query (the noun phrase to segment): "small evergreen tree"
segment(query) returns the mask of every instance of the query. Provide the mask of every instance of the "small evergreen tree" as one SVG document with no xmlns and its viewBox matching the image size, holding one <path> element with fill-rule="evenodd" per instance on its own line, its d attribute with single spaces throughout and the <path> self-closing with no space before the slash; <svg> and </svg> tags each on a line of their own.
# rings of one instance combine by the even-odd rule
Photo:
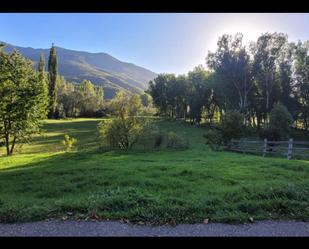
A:
<svg viewBox="0 0 309 249">
<path fill-rule="evenodd" d="M 52 44 L 52 46 L 50 50 L 49 60 L 48 61 L 49 89 L 49 110 L 48 117 L 50 118 L 54 118 L 55 114 L 56 107 L 56 103 L 57 95 L 56 97 L 57 83 L 57 77 L 58 73 L 57 62 L 57 58 L 56 49 L 54 46 L 54 44 Z"/>
</svg>

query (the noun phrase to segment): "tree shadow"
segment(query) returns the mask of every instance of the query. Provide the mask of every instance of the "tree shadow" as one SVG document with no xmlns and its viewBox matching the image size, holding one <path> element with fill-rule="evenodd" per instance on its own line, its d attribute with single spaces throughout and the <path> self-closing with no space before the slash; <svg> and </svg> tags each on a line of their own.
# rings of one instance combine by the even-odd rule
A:
<svg viewBox="0 0 309 249">
<path fill-rule="evenodd" d="M 46 156 L 46 158 L 37 158 L 39 159 L 34 161 L 26 164 L 20 164 L 13 167 L 4 168 L 0 170 L 0 176 L 2 176 L 8 173 L 15 172 L 13 173 L 28 171 L 34 169 L 53 169 L 56 167 L 63 166 L 69 170 L 73 169 L 70 167 L 65 167 L 66 166 L 70 166 L 74 167 L 75 166 L 74 161 L 88 160 L 96 153 L 94 152 L 67 152 L 69 153 L 54 154 Z"/>
</svg>

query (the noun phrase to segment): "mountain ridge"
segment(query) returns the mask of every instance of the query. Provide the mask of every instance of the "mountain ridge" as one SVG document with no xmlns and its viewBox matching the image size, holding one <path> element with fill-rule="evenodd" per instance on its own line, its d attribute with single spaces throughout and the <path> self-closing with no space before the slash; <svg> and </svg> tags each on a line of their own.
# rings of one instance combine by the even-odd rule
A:
<svg viewBox="0 0 309 249">
<path fill-rule="evenodd" d="M 132 63 L 122 61 L 104 52 L 99 52 L 95 53 L 84 51 L 79 51 L 55 46 L 58 58 L 58 70 L 60 75 L 64 76 L 66 80 L 79 84 L 82 80 L 86 79 L 91 80 L 94 84 L 103 86 L 105 95 L 108 99 L 113 97 L 117 91 L 122 90 L 138 93 L 146 89 L 149 81 L 155 78 L 157 74 L 150 70 Z M 41 52 L 44 55 L 46 63 L 48 61 L 49 51 L 50 49 L 27 47 L 16 46 L 6 42 L 1 42 L 6 45 L 4 51 L 9 52 L 13 51 L 14 48 L 25 57 L 33 61 L 36 66 Z"/>
</svg>

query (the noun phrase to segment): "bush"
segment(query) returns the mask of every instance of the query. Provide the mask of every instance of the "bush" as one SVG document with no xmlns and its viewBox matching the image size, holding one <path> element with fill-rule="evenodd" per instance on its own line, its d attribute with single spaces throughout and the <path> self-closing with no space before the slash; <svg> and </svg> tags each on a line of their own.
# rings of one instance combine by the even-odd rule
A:
<svg viewBox="0 0 309 249">
<path fill-rule="evenodd" d="M 187 141 L 182 137 L 174 132 L 169 132 L 167 135 L 166 143 L 166 147 L 168 148 L 181 149 L 185 149 L 189 147 L 188 141 Z"/>
<path fill-rule="evenodd" d="M 293 119 L 291 114 L 290 114 L 285 106 L 279 103 L 277 103 L 273 108 L 270 113 L 269 120 L 269 128 L 273 131 L 278 132 L 281 138 L 286 138 L 290 131 L 290 126 L 293 122 Z"/>
<path fill-rule="evenodd" d="M 136 144 L 145 132 L 147 125 L 146 121 L 136 117 L 135 119 L 130 118 L 126 118 L 122 119 L 118 118 L 112 120 L 106 121 L 102 121 L 99 125 L 100 138 L 104 144 L 109 146 L 112 148 L 116 148 L 124 150 L 130 150 L 134 144 Z"/>
<path fill-rule="evenodd" d="M 62 140 L 62 144 L 64 145 L 66 151 L 71 151 L 74 147 L 75 149 L 75 147 L 77 143 L 77 139 L 74 138 L 69 136 L 70 135 L 65 134 L 67 135 L 64 135 L 64 140 Z"/>
<path fill-rule="evenodd" d="M 145 128 L 139 139 L 138 144 L 142 145 L 144 149 L 148 148 L 149 149 L 158 148 L 162 146 L 164 136 L 162 132 L 157 129 L 159 128 L 151 123 L 149 123 Z"/>
<path fill-rule="evenodd" d="M 127 150 L 131 149 L 134 144 L 138 142 L 138 141 L 144 133 L 150 123 L 150 120 L 139 116 L 141 112 L 142 108 L 140 99 L 138 95 L 129 95 L 123 92 L 118 92 L 115 98 L 110 102 L 110 107 L 115 117 L 114 119 L 100 122 L 98 127 L 100 135 L 101 140 L 103 143 L 103 145 L 107 145 L 113 148 L 119 148 L 117 149 Z"/>
<path fill-rule="evenodd" d="M 224 141 L 227 142 L 231 140 L 232 139 L 237 139 L 241 137 L 243 133 L 244 128 L 243 121 L 243 115 L 241 114 L 237 111 L 227 111 L 223 117 L 223 119 L 220 127 Z"/>
<path fill-rule="evenodd" d="M 155 132 L 154 141 L 154 147 L 157 148 L 158 148 L 163 144 L 164 140 L 164 133 L 159 131 L 160 132 Z"/>
<path fill-rule="evenodd" d="M 203 136 L 206 140 L 206 144 L 208 144 L 211 149 L 217 151 L 221 149 L 224 143 L 223 137 L 220 131 L 213 129 L 211 129 L 207 131 Z"/>
<path fill-rule="evenodd" d="M 281 140 L 281 136 L 279 130 L 275 128 L 267 127 L 263 129 L 262 129 L 259 134 L 260 138 L 265 139 L 265 138 L 270 141 L 277 141 Z"/>
</svg>

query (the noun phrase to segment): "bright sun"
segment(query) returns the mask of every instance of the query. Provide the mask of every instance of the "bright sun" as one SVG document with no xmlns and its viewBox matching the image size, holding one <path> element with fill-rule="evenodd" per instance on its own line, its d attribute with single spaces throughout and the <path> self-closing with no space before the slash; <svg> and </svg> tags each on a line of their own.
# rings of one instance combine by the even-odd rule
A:
<svg viewBox="0 0 309 249">
<path fill-rule="evenodd" d="M 220 15 L 220 14 L 216 16 L 216 21 L 212 28 L 213 34 L 216 39 L 224 34 L 229 34 L 234 35 L 237 33 L 242 33 L 244 37 L 243 36 L 243 40 L 244 44 L 245 44 L 251 41 L 256 41 L 259 36 L 263 33 L 267 32 L 271 25 L 272 20 L 266 18 L 262 15 L 242 14 L 230 14 Z"/>
<path fill-rule="evenodd" d="M 256 41 L 259 36 L 263 33 L 265 33 L 265 31 L 259 27 L 259 26 L 252 23 L 225 23 L 224 25 L 220 25 L 217 30 L 213 30 L 212 35 L 211 37 L 207 37 L 208 41 L 208 50 L 212 51 L 216 51 L 218 38 L 225 34 L 233 35 L 233 36 L 237 33 L 242 33 L 243 35 L 243 45 L 247 45 L 248 43 L 252 41 Z"/>
<path fill-rule="evenodd" d="M 235 24 L 231 23 L 233 24 L 228 24 L 220 30 L 220 36 L 223 34 L 229 34 L 234 35 L 237 33 L 241 33 L 244 35 L 243 39 L 244 43 L 246 43 L 252 41 L 256 41 L 256 40 L 263 32 L 263 30 L 258 27 L 258 26 L 251 23 L 241 23 Z"/>
</svg>

